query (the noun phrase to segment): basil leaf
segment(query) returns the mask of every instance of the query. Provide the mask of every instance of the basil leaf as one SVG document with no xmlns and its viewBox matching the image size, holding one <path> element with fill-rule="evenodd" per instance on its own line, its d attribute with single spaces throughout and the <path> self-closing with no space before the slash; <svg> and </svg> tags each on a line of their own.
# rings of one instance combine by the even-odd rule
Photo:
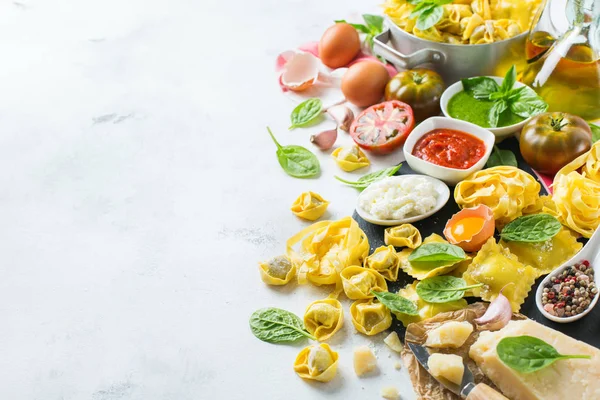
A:
<svg viewBox="0 0 600 400">
<path fill-rule="evenodd" d="M 345 20 L 341 19 L 343 20 L 336 20 L 333 22 L 338 23 L 346 23 L 350 25 L 356 29 L 357 31 L 368 34 L 370 33 L 370 31 L 368 27 L 362 24 L 349 23 Z"/>
<path fill-rule="evenodd" d="M 552 346 L 544 341 L 535 337 L 524 335 L 525 336 L 508 337 L 501 339 L 496 347 L 496 351 L 501 361 L 512 369 L 521 373 L 531 373 L 542 369 L 552 364 L 558 360 L 579 358 L 582 359 L 591 359 L 590 355 L 562 355 Z"/>
<path fill-rule="evenodd" d="M 370 173 L 363 176 L 354 182 L 346 180 L 335 175 L 334 178 L 341 182 L 358 189 L 363 190 L 371 184 L 387 177 L 392 176 L 401 168 L 402 164 L 381 170 Z"/>
<path fill-rule="evenodd" d="M 494 146 L 493 150 L 487 162 L 486 163 L 486 167 L 489 168 L 497 166 L 510 166 L 517 167 L 518 165 L 515 154 L 509 150 L 500 149 L 496 146 Z"/>
<path fill-rule="evenodd" d="M 304 147 L 295 145 L 285 146 L 281 146 L 275 138 L 269 127 L 266 127 L 272 139 L 275 143 L 277 147 L 277 157 L 280 165 L 288 175 L 298 178 L 306 178 L 318 175 L 320 171 L 320 165 L 316 156 Z"/>
<path fill-rule="evenodd" d="M 515 114 L 524 118 L 528 118 L 542 113 L 546 111 L 549 105 L 540 97 L 537 94 L 534 90 L 529 87 L 523 87 L 519 93 L 518 97 L 510 103 L 510 110 Z"/>
<path fill-rule="evenodd" d="M 429 303 L 445 303 L 460 300 L 464 295 L 466 290 L 473 288 L 482 286 L 482 283 L 468 286 L 464 280 L 460 278 L 452 276 L 434 276 L 436 277 L 427 278 L 419 282 L 416 286 L 416 291 L 420 298 Z"/>
<path fill-rule="evenodd" d="M 515 65 L 512 65 L 510 69 L 508 70 L 500 87 L 500 92 L 505 93 L 507 93 L 511 90 L 514 85 L 516 81 L 516 70 Z"/>
<path fill-rule="evenodd" d="M 249 323 L 252 333 L 260 340 L 271 343 L 281 343 L 294 342 L 305 337 L 313 340 L 317 339 L 305 330 L 302 320 L 294 314 L 285 310 L 277 308 L 264 308 L 256 311 L 251 315 Z"/>
<path fill-rule="evenodd" d="M 371 291 L 372 294 L 383 304 L 391 311 L 395 313 L 401 313 L 409 315 L 418 315 L 418 309 L 416 304 L 410 300 L 396 294 L 388 292 L 383 292 Z"/>
<path fill-rule="evenodd" d="M 589 125 L 592 131 L 592 139 L 593 143 L 594 143 L 600 140 L 600 126 L 596 125 L 595 124 L 590 122 Z"/>
<path fill-rule="evenodd" d="M 416 28 L 422 30 L 426 30 L 434 26 L 439 22 L 443 15 L 443 8 L 440 6 L 434 6 L 425 9 L 421 12 L 417 19 Z"/>
<path fill-rule="evenodd" d="M 408 260 L 410 262 L 435 262 L 433 261 L 454 262 L 464 260 L 466 257 L 464 250 L 457 246 L 447 243 L 428 243 L 420 246 L 409 255 Z"/>
<path fill-rule="evenodd" d="M 499 88 L 498 84 L 494 80 L 490 78 L 484 77 L 477 77 L 475 78 L 467 78 L 461 80 L 463 87 L 464 91 L 471 95 L 473 97 L 480 100 L 485 100 L 489 99 L 491 94 L 498 92 Z"/>
<path fill-rule="evenodd" d="M 383 28 L 383 26 L 384 18 L 378 15 L 364 14 L 362 16 L 367 26 L 372 34 L 376 35 L 382 32 Z"/>
<path fill-rule="evenodd" d="M 504 99 L 500 99 L 495 101 L 492 107 L 489 112 L 488 121 L 491 127 L 497 127 L 499 119 L 501 114 L 508 109 L 508 104 Z"/>
<path fill-rule="evenodd" d="M 312 122 L 320 115 L 323 108 L 322 101 L 318 98 L 311 98 L 301 103 L 295 107 L 291 114 L 291 122 L 292 124 L 289 129 L 291 130 L 295 128 L 305 126 Z"/>
<path fill-rule="evenodd" d="M 501 238 L 507 241 L 528 242 L 543 242 L 548 240 L 555 236 L 562 228 L 561 224 L 553 215 L 541 213 L 519 217 L 506 225 L 500 234 Z"/>
<path fill-rule="evenodd" d="M 427 1 L 423 1 L 423 2 L 417 4 L 413 9 L 410 15 L 409 14 L 409 18 L 414 19 L 412 18 L 417 18 L 425 11 L 433 8 L 437 6 L 436 5 L 432 3 Z"/>
</svg>

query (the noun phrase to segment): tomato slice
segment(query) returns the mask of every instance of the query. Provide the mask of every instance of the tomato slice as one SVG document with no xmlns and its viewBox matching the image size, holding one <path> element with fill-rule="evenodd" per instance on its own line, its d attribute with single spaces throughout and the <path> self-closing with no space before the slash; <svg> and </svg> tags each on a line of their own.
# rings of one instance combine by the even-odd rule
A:
<svg viewBox="0 0 600 400">
<path fill-rule="evenodd" d="M 350 135 L 358 146 L 377 154 L 387 154 L 392 152 L 403 144 L 414 127 L 414 122 L 413 110 L 408 104 L 395 100 L 391 100 L 371 106 L 360 113 L 350 127 Z"/>
</svg>

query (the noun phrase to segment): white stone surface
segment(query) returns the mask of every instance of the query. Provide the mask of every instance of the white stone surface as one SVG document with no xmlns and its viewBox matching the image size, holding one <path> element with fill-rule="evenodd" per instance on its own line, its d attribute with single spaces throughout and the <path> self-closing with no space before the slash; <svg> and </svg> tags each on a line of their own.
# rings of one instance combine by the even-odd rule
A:
<svg viewBox="0 0 600 400">
<path fill-rule="evenodd" d="M 315 38 L 335 19 L 374 10 L 377 3 L 354 0 L 76 0 L 8 0 L 0 2 L 0 313 L 0 400 L 36 400 L 359 399 L 377 399 L 382 386 L 397 385 L 404 400 L 415 398 L 405 371 L 393 369 L 398 357 L 382 345 L 384 334 L 370 339 L 355 332 L 346 307 L 346 325 L 330 343 L 340 354 L 339 376 L 329 384 L 308 383 L 297 377 L 291 368 L 296 354 L 306 342 L 293 346 L 266 344 L 251 336 L 247 319 L 256 308 L 275 305 L 302 315 L 306 304 L 327 294 L 312 287 L 270 288 L 260 281 L 256 262 L 285 251 L 285 240 L 306 225 L 291 214 L 288 207 L 301 192 L 312 189 L 331 201 L 330 219 L 352 214 L 357 192 L 336 182 L 331 176 L 340 172 L 327 154 L 320 154 L 323 172 L 319 179 L 301 180 L 290 178 L 280 170 L 265 125 L 270 125 L 281 142 L 310 146 L 309 135 L 326 126 L 287 132 L 292 103 L 279 92 L 272 68 L 278 52 Z M 379 374 L 358 380 L 352 369 L 352 347 L 372 343 L 379 357 Z M 398 161 L 398 156 L 375 161 L 374 169 Z"/>
</svg>

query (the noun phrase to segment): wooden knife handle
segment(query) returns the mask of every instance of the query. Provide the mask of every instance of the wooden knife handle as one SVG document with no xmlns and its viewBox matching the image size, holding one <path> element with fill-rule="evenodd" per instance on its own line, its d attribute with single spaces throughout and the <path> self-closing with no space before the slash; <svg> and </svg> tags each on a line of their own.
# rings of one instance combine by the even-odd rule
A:
<svg viewBox="0 0 600 400">
<path fill-rule="evenodd" d="M 489 386 L 483 383 L 479 383 L 472 389 L 466 398 L 466 400 L 510 400 Z"/>
</svg>

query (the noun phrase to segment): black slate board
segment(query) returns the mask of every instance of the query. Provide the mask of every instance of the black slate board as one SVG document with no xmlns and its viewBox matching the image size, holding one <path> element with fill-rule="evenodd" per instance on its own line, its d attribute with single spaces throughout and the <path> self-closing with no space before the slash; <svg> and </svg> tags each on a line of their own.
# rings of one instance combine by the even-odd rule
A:
<svg viewBox="0 0 600 400">
<path fill-rule="evenodd" d="M 596 307 L 586 316 L 578 321 L 565 324 L 556 323 L 547 319 L 539 312 L 535 303 L 535 294 L 538 286 L 544 277 L 540 277 L 535 283 L 521 308 L 521 313 L 536 321 L 596 347 L 600 348 L 600 307 Z M 443 236 L 442 232 L 446 222 L 454 214 L 460 210 L 455 202 L 452 195 L 454 187 L 451 187 L 451 195 L 448 202 L 442 209 L 432 216 L 412 224 L 419 229 L 423 238 L 435 233 Z M 376 248 L 384 245 L 384 227 L 372 224 L 364 220 L 355 212 L 353 217 L 368 237 L 371 253 Z M 537 177 L 530 167 L 525 163 L 520 154 L 517 140 L 513 138 L 504 141 L 497 146 L 503 149 L 508 149 L 514 152 L 517 158 L 519 168 L 529 173 L 537 179 Z M 389 291 L 397 291 L 406 285 L 412 283 L 415 279 L 400 270 L 397 282 L 388 282 Z M 395 318 L 392 327 L 402 339 L 405 333 L 405 329 L 401 322 Z M 405 162 L 396 174 L 398 175 L 415 174 Z M 468 302 L 474 302 L 480 300 L 479 298 L 466 298 Z M 540 195 L 548 194 L 543 184 Z"/>
</svg>

